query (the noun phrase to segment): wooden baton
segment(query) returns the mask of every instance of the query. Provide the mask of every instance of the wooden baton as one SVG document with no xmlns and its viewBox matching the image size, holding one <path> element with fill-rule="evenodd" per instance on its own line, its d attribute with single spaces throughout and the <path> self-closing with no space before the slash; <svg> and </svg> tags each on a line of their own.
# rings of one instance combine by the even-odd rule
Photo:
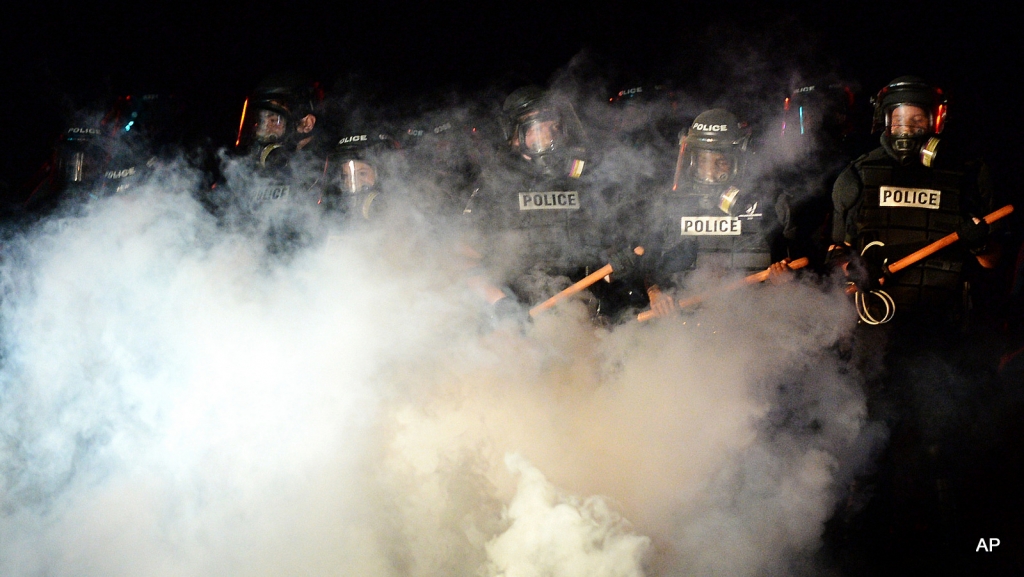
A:
<svg viewBox="0 0 1024 577">
<path fill-rule="evenodd" d="M 599 281 L 603 278 L 613 273 L 613 268 L 611 264 L 607 264 L 596 271 L 590 274 L 543 302 L 530 309 L 529 313 L 531 317 L 535 317 L 539 313 L 551 308 L 561 301 L 568 297 L 580 292 Z M 641 256 L 645 253 L 642 245 L 633 249 L 634 254 Z"/>
<path fill-rule="evenodd" d="M 950 245 L 959 240 L 958 234 L 954 232 L 918 250 L 888 266 L 889 273 L 893 274 L 903 269 L 908 267 Z M 1013 205 L 1007 205 L 987 215 L 982 219 L 986 224 L 990 224 L 1012 213 L 1014 209 Z M 881 283 L 885 279 L 880 279 Z"/>
<path fill-rule="evenodd" d="M 770 269 L 755 273 L 741 279 L 728 284 L 714 291 L 715 293 L 732 291 L 747 285 L 756 284 L 764 281 L 768 279 L 770 275 Z M 710 296 L 711 292 L 707 292 L 684 299 L 679 300 L 676 305 L 680 308 L 686 308 L 692 306 L 701 302 Z M 796 270 L 804 267 L 809 264 L 808 258 L 804 257 L 787 263 L 787 267 L 791 270 Z M 638 314 L 637 321 L 644 322 L 655 317 L 654 311 L 648 310 Z"/>
</svg>

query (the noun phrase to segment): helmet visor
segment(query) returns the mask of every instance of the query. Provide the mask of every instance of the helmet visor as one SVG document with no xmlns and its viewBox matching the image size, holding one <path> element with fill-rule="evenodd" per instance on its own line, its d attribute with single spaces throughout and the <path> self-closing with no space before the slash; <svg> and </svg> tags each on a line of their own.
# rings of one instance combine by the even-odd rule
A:
<svg viewBox="0 0 1024 577">
<path fill-rule="evenodd" d="M 899 104 L 891 109 L 886 116 L 886 123 L 889 134 L 896 138 L 902 138 L 920 136 L 927 134 L 932 124 L 928 111 L 914 104 Z"/>
<path fill-rule="evenodd" d="M 275 142 L 282 140 L 286 134 L 287 122 L 286 118 L 280 113 L 272 110 L 260 109 L 256 115 L 255 124 L 255 136 L 257 141 L 264 144 Z"/>
<path fill-rule="evenodd" d="M 541 111 L 531 115 L 520 121 L 518 135 L 520 145 L 523 151 L 532 154 L 543 154 L 555 150 L 562 141 L 561 122 L 558 114 L 551 111 Z"/>
<path fill-rule="evenodd" d="M 711 150 L 695 149 L 691 164 L 691 177 L 694 182 L 701 184 L 723 184 L 729 182 L 735 171 L 736 165 L 735 159 L 728 152 Z"/>
<path fill-rule="evenodd" d="M 348 160 L 341 163 L 340 178 L 340 185 L 342 190 L 347 193 L 353 194 L 365 191 L 374 187 L 377 177 L 375 168 L 367 162 L 356 160 Z"/>
</svg>

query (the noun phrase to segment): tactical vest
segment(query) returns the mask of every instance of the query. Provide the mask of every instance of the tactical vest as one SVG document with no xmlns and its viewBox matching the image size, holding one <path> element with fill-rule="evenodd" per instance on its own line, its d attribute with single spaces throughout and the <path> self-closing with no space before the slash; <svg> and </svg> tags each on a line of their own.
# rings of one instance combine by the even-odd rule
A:
<svg viewBox="0 0 1024 577">
<path fill-rule="evenodd" d="M 263 210 L 269 207 L 273 203 L 281 203 L 286 202 L 291 195 L 293 186 L 286 180 L 273 178 L 275 179 L 259 179 L 248 191 L 248 204 L 251 210 L 256 211 Z"/>
<path fill-rule="evenodd" d="M 766 211 L 770 209 L 764 202 L 734 187 L 719 196 L 714 197 L 694 194 L 686 194 L 670 199 L 667 212 L 669 231 L 673 227 L 676 238 L 693 253 L 692 264 L 688 269 L 705 268 L 750 272 L 763 271 L 771 265 L 770 247 L 766 237 L 765 223 Z"/>
<path fill-rule="evenodd" d="M 900 166 L 888 157 L 875 158 L 869 157 L 855 165 L 862 184 L 862 191 L 854 222 L 857 233 L 852 246 L 859 252 L 872 241 L 885 242 L 889 263 L 893 262 L 954 231 L 961 220 L 963 171 L 929 168 L 918 165 Z M 963 261 L 955 248 L 948 248 L 900 272 L 885 288 L 897 305 L 942 306 L 958 300 L 963 291 L 961 280 Z"/>
<path fill-rule="evenodd" d="M 532 268 L 562 274 L 593 264 L 601 247 L 597 246 L 593 218 L 600 209 L 596 193 L 570 174 L 561 178 L 536 178 L 527 176 L 505 184 L 502 190 L 486 191 L 479 202 L 473 202 L 471 210 L 479 221 L 498 251 L 514 247 L 523 266 L 516 268 Z"/>
</svg>

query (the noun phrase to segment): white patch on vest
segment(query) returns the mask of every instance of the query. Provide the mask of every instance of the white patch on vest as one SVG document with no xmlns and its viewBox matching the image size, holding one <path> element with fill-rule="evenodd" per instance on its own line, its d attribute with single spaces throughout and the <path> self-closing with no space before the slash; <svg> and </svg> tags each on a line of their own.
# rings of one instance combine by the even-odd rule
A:
<svg viewBox="0 0 1024 577">
<path fill-rule="evenodd" d="M 941 192 L 937 190 L 886 186 L 881 186 L 879 194 L 879 206 L 886 207 L 908 207 L 932 209 L 940 209 Z"/>
<path fill-rule="evenodd" d="M 256 190 L 252 197 L 252 202 L 262 202 L 287 198 L 289 194 L 290 187 L 285 185 L 286 186 L 270 186 L 262 188 Z"/>
<path fill-rule="evenodd" d="M 741 235 L 741 223 L 740 219 L 733 217 L 687 217 L 685 216 L 681 218 L 681 233 L 683 236 L 730 235 Z"/>
<path fill-rule="evenodd" d="M 576 210 L 580 209 L 580 204 L 579 193 L 576 191 L 555 191 L 553 192 L 523 192 L 519 193 L 519 207 L 521 211 L 528 210 Z"/>
</svg>

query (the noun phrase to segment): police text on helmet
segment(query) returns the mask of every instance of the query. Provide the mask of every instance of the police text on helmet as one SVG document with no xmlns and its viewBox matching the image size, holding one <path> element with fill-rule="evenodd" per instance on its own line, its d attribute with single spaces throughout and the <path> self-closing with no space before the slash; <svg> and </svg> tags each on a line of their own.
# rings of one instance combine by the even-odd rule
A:
<svg viewBox="0 0 1024 577">
<path fill-rule="evenodd" d="M 695 123 L 691 126 L 695 130 L 707 132 L 728 132 L 728 126 L 724 124 L 712 124 Z"/>
<path fill-rule="evenodd" d="M 363 134 L 361 135 L 355 135 L 341 138 L 338 142 L 338 144 L 344 144 L 352 142 L 367 141 L 367 135 Z"/>
</svg>

